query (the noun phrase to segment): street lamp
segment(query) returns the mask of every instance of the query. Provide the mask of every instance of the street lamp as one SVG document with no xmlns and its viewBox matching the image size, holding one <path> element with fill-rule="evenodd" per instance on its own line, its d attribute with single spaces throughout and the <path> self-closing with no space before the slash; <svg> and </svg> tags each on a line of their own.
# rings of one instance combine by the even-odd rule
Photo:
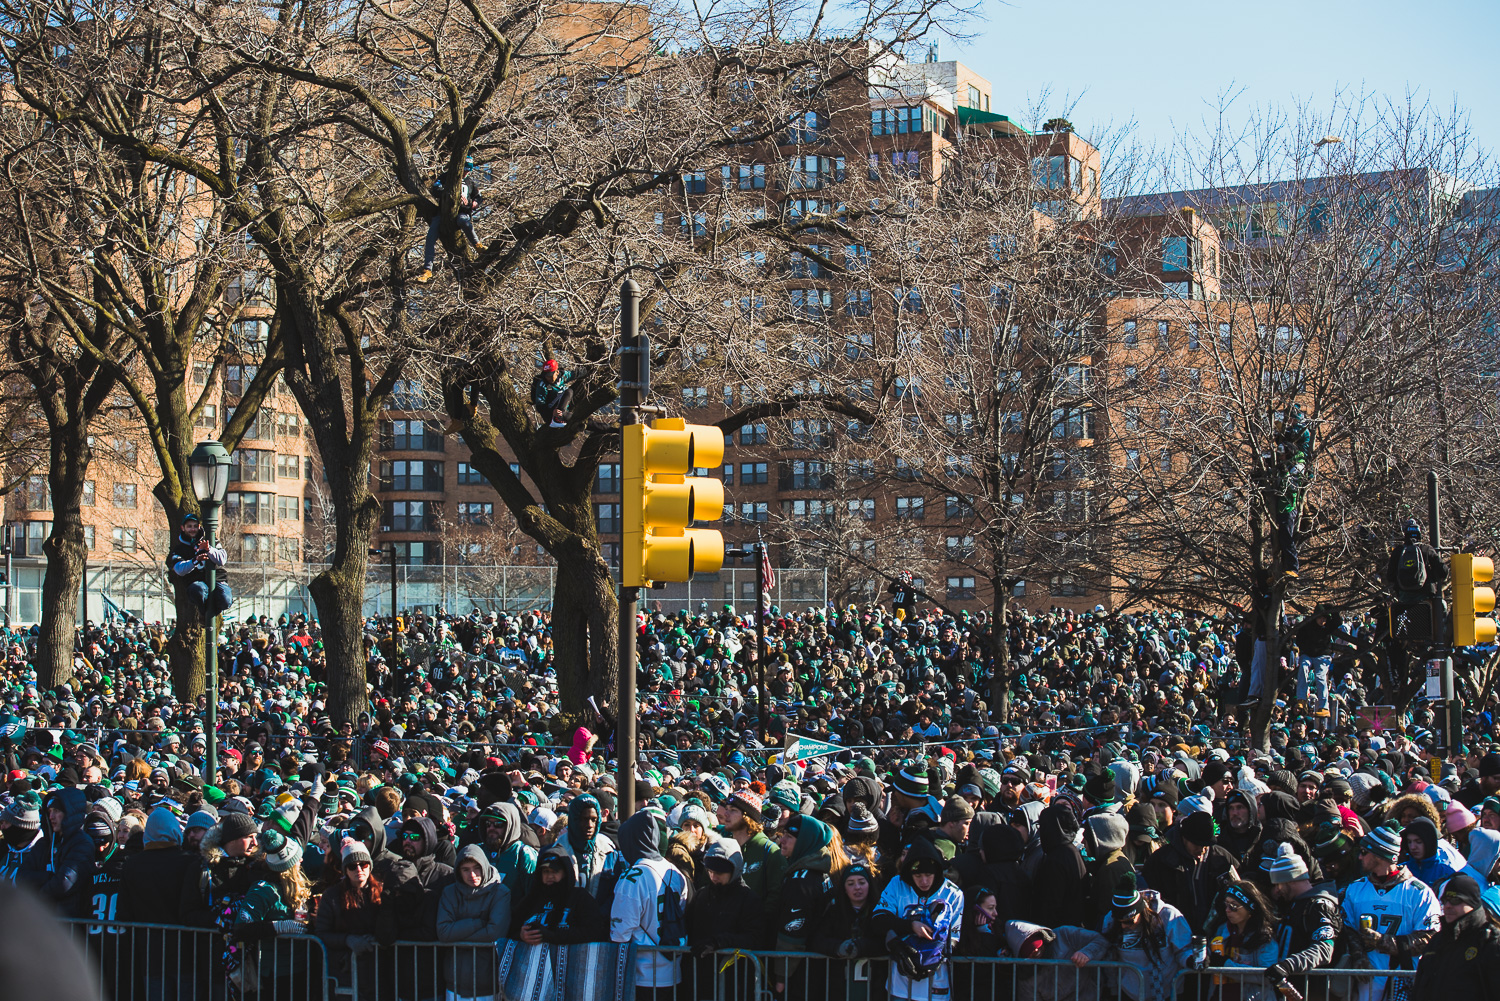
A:
<svg viewBox="0 0 1500 1001">
<path fill-rule="evenodd" d="M 188 458 L 193 489 L 202 513 L 206 539 L 211 547 L 216 543 L 220 509 L 224 502 L 229 478 L 230 454 L 218 441 L 210 440 L 198 444 Z M 217 672 L 217 641 L 219 617 L 216 613 L 211 620 L 207 654 L 207 666 L 209 679 L 207 733 L 207 783 L 214 784 L 217 779 L 217 749 L 216 714 L 218 697 Z M 210 559 L 208 563 L 207 600 L 212 601 L 217 582 L 215 564 Z"/>
</svg>

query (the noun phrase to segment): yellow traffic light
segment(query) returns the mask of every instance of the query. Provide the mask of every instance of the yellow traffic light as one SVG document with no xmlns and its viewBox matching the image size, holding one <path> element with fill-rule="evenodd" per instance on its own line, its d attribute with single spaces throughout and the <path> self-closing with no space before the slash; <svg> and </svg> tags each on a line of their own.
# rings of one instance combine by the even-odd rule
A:
<svg viewBox="0 0 1500 1001">
<path fill-rule="evenodd" d="M 1496 608 L 1496 592 L 1492 587 L 1483 585 L 1494 578 L 1494 564 L 1493 559 L 1459 552 L 1451 557 L 1451 569 L 1454 591 L 1452 641 L 1455 648 L 1494 642 L 1497 636 L 1497 622 L 1489 614 Z"/>
<path fill-rule="evenodd" d="M 652 582 L 687 581 L 694 572 L 715 572 L 723 565 L 724 547 L 721 532 L 690 527 L 693 521 L 712 521 L 722 517 L 724 502 L 723 482 L 720 478 L 687 475 L 695 468 L 715 468 L 723 464 L 723 434 L 716 426 L 688 425 L 680 418 L 654 420 L 653 425 L 635 424 L 623 427 L 623 533 L 622 578 L 625 587 L 649 586 Z"/>
</svg>

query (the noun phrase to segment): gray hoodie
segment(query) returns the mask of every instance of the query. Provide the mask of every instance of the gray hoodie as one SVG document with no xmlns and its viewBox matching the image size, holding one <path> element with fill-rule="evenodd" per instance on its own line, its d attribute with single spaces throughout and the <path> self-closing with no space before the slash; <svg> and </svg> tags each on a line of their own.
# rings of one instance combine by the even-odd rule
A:
<svg viewBox="0 0 1500 1001">
<path fill-rule="evenodd" d="M 494 995 L 497 991 L 495 943 L 506 936 L 510 922 L 511 896 L 481 846 L 471 844 L 463 848 L 458 857 L 459 867 L 471 862 L 479 864 L 482 877 L 479 887 L 470 887 L 460 874 L 443 889 L 438 908 L 437 931 L 439 941 L 446 943 L 464 943 L 444 952 L 445 974 L 450 990 L 463 997 Z"/>
<path fill-rule="evenodd" d="M 1070 1001 L 1075 997 L 1094 997 L 1098 992 L 1098 971 L 1085 966 L 1081 968 L 1074 967 L 1070 960 L 1075 953 L 1082 952 L 1093 962 L 1105 959 L 1109 948 L 1107 940 L 1100 934 L 1076 926 L 1063 926 L 1053 929 L 1023 921 L 1011 920 L 1004 925 L 1005 946 L 1012 955 L 1017 954 L 1023 942 L 1040 933 L 1046 942 L 1039 962 L 1032 967 L 1035 973 L 1034 997 L 1037 1001 Z"/>
</svg>

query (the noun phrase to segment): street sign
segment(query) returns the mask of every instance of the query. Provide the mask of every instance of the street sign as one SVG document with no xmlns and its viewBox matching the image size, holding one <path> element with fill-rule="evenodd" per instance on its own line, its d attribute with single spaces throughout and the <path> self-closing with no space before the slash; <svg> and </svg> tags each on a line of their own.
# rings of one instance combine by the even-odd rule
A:
<svg viewBox="0 0 1500 1001">
<path fill-rule="evenodd" d="M 1396 721 L 1395 707 L 1386 705 L 1360 707 L 1355 710 L 1355 729 L 1369 729 L 1377 732 L 1399 728 Z"/>
<path fill-rule="evenodd" d="M 789 765 L 840 752 L 846 749 L 839 745 L 801 736 L 790 736 L 786 748 L 784 762 Z"/>
<path fill-rule="evenodd" d="M 1427 673 L 1424 692 L 1425 698 L 1432 700 L 1441 699 L 1443 695 L 1442 688 L 1442 680 L 1445 663 L 1444 659 L 1434 658 L 1426 662 Z"/>
</svg>

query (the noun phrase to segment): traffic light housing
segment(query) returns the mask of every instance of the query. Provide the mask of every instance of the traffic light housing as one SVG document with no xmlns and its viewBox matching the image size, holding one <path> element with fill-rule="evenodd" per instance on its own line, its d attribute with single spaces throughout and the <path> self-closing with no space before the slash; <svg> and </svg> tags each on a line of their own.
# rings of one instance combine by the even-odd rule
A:
<svg viewBox="0 0 1500 1001">
<path fill-rule="evenodd" d="M 1457 553 L 1451 557 L 1451 572 L 1454 596 L 1452 619 L 1452 644 L 1456 647 L 1465 647 L 1494 642 L 1497 636 L 1497 622 L 1490 614 L 1496 608 L 1496 594 L 1493 588 L 1485 584 L 1494 578 L 1494 563 L 1492 559 L 1467 553 Z"/>
<path fill-rule="evenodd" d="M 715 468 L 723 464 L 723 433 L 716 426 L 688 425 L 682 419 L 673 418 L 623 427 L 623 494 L 622 585 L 628 587 L 650 586 L 654 582 L 685 582 L 696 572 L 715 572 L 723 565 L 724 545 L 720 531 L 692 528 L 692 522 L 720 519 L 724 505 L 723 481 L 719 478 L 687 475 L 695 468 Z"/>
</svg>

